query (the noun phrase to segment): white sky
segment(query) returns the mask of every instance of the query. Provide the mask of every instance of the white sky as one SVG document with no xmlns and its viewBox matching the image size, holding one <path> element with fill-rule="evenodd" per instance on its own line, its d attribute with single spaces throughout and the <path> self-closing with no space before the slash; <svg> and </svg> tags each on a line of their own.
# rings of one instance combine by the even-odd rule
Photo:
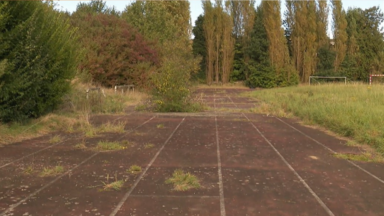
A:
<svg viewBox="0 0 384 216">
<path fill-rule="evenodd" d="M 360 8 L 364 9 L 369 8 L 375 6 L 379 6 L 382 11 L 384 8 L 384 0 L 342 0 L 343 5 L 344 9 L 353 8 Z M 192 23 L 194 26 L 195 21 L 199 15 L 203 13 L 202 5 L 201 4 L 201 0 L 189 0 L 191 13 Z M 72 12 L 76 10 L 76 6 L 81 1 L 65 1 L 59 0 L 61 1 L 55 1 L 57 4 L 57 8 L 66 11 Z M 130 4 L 133 1 L 125 0 L 115 0 L 111 1 L 106 1 L 107 5 L 111 7 L 115 6 L 116 9 L 120 11 L 124 10 L 126 6 Z M 331 35 L 331 20 L 329 20 L 328 34 Z M 282 0 L 282 11 L 286 10 L 285 9 L 285 0 Z M 256 0 L 256 6 L 262 1 L 260 0 Z M 86 0 L 81 2 L 87 2 Z"/>
</svg>

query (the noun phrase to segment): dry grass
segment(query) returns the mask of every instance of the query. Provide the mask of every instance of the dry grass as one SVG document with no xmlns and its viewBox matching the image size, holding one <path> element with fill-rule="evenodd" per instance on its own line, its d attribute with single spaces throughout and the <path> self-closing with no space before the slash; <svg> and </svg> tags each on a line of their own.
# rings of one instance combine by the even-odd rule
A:
<svg viewBox="0 0 384 216">
<path fill-rule="evenodd" d="M 58 135 L 56 135 L 50 139 L 49 142 L 49 143 L 53 144 L 58 143 L 62 141 L 62 137 Z"/>
<path fill-rule="evenodd" d="M 99 97 L 98 93 L 92 92 L 89 96 L 89 100 L 86 99 L 86 89 L 93 87 L 88 85 L 78 83 L 77 81 L 73 81 L 73 91 L 64 98 L 64 103 L 54 112 L 38 119 L 35 119 L 23 124 L 17 122 L 9 124 L 0 124 L 0 146 L 25 140 L 30 139 L 51 133 L 60 130 L 68 133 L 79 132 L 84 132 L 88 138 L 94 136 L 98 133 L 96 132 L 89 122 L 91 115 L 98 113 L 107 114 L 124 113 L 126 106 L 133 106 L 138 104 L 149 96 L 145 94 L 137 91 L 130 93 L 123 94 L 119 93 L 115 93 L 113 89 L 104 89 L 106 97 L 103 96 Z M 108 130 L 119 133 L 122 132 L 122 125 L 113 125 L 111 124 L 109 128 L 105 126 L 104 130 Z"/>
<path fill-rule="evenodd" d="M 115 124 L 110 122 L 106 122 L 108 123 L 103 124 L 99 127 L 97 128 L 97 132 L 106 133 L 104 132 L 117 133 L 123 133 L 125 132 L 124 127 L 125 129 L 125 122 L 119 122 Z"/>
<path fill-rule="evenodd" d="M 249 89 L 248 87 L 244 86 L 244 83 L 242 82 L 237 82 L 233 83 L 229 83 L 221 85 L 222 84 L 211 84 L 213 85 L 201 84 L 197 85 L 196 88 L 201 89 L 233 89 Z"/>
</svg>

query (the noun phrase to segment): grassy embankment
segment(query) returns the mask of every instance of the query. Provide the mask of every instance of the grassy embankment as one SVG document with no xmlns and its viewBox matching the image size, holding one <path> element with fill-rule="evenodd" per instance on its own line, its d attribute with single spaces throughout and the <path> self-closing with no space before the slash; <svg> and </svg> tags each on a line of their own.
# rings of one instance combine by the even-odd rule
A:
<svg viewBox="0 0 384 216">
<path fill-rule="evenodd" d="M 92 129 L 89 120 L 91 114 L 116 114 L 123 113 L 127 106 L 136 105 L 147 96 L 146 95 L 137 91 L 127 94 L 115 93 L 113 89 L 104 89 L 106 97 L 100 96 L 95 92 L 91 92 L 89 95 L 89 99 L 86 99 L 86 90 L 88 87 L 82 84 L 74 83 L 72 90 L 64 99 L 63 104 L 54 112 L 40 118 L 31 120 L 25 123 L 17 123 L 17 122 L 6 124 L 0 123 L 0 146 L 3 145 L 48 134 L 55 131 L 74 132 L 86 132 Z"/>
<path fill-rule="evenodd" d="M 258 91 L 251 92 L 251 96 L 256 98 L 262 101 L 261 105 L 252 111 L 283 117 L 297 116 L 307 124 L 319 125 L 342 136 L 350 138 L 360 144 L 365 144 L 375 149 L 382 155 L 384 155 L 384 86 L 376 85 L 370 86 L 361 84 L 349 85 L 329 85 L 292 87 Z"/>
</svg>

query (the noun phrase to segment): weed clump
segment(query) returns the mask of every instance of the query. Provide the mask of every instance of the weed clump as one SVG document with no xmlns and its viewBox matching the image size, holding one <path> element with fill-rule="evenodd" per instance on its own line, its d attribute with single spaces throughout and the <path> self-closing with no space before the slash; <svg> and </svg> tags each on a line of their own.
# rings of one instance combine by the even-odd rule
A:
<svg viewBox="0 0 384 216">
<path fill-rule="evenodd" d="M 122 150 L 128 148 L 126 147 L 120 143 L 118 142 L 113 142 L 103 141 L 99 141 L 97 145 L 97 149 L 101 151 L 105 151 Z"/>
<path fill-rule="evenodd" d="M 175 170 L 171 178 L 170 178 L 165 181 L 166 184 L 173 184 L 174 187 L 173 190 L 178 191 L 185 191 L 196 188 L 200 188 L 201 187 L 198 179 L 195 175 L 193 175 L 190 173 L 186 173 L 182 170 L 180 169 L 176 169 L 178 170 Z"/>
<path fill-rule="evenodd" d="M 42 172 L 40 174 L 41 177 L 54 176 L 56 176 L 64 172 L 64 167 L 62 166 L 56 166 L 53 168 L 44 168 Z"/>
<path fill-rule="evenodd" d="M 136 165 L 133 165 L 126 171 L 131 174 L 135 174 L 135 175 L 142 172 L 142 168 L 140 166 Z"/>
</svg>

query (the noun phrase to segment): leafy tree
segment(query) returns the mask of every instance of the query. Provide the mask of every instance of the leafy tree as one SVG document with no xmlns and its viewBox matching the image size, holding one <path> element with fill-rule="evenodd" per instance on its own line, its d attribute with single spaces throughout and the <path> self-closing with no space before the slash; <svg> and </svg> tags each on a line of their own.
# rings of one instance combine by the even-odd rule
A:
<svg viewBox="0 0 384 216">
<path fill-rule="evenodd" d="M 88 3 L 80 2 L 77 6 L 77 8 L 74 14 L 73 15 L 75 16 L 80 15 L 86 16 L 90 14 L 105 14 L 118 16 L 121 14 L 113 7 L 111 8 L 106 5 L 106 2 L 105 2 L 101 0 L 93 0 Z"/>
<path fill-rule="evenodd" d="M 342 65 L 344 73 L 353 79 L 358 80 L 366 80 L 369 74 L 376 73 L 382 73 L 384 66 L 383 62 L 384 58 L 383 52 L 384 48 L 384 43 L 382 30 L 379 26 L 384 22 L 383 14 L 378 7 L 373 7 L 365 10 L 359 9 L 351 9 L 347 11 L 346 18 L 348 23 L 347 30 L 348 38 L 347 45 L 347 55 Z"/>
<path fill-rule="evenodd" d="M 6 122 L 16 120 L 23 120 L 30 118 L 38 117 L 56 108 L 60 102 L 62 97 L 70 89 L 70 80 L 74 75 L 77 64 L 78 55 L 76 51 L 77 46 L 74 35 L 74 30 L 70 28 L 69 22 L 62 17 L 58 12 L 53 9 L 53 5 L 36 1 L 9 1 L 7 2 L 0 2 L 0 11 L 1 16 L 5 16 L 10 15 L 6 21 L 0 25 L 0 36 L 1 40 L 0 59 L 0 76 L 2 85 L 0 92 L 0 120 Z"/>
<path fill-rule="evenodd" d="M 112 87 L 116 85 L 127 84 L 134 84 L 141 87 L 147 87 L 151 69 L 160 63 L 156 50 L 152 48 L 153 44 L 147 42 L 142 35 L 125 21 L 113 15 L 103 14 L 90 14 L 76 22 L 81 38 L 81 43 L 84 49 L 85 53 L 84 57 L 79 66 L 80 71 L 90 73 L 92 80 L 95 84 L 100 84 L 107 87 Z"/>
<path fill-rule="evenodd" d="M 190 103 L 190 84 L 189 80 L 191 75 L 197 72 L 199 68 L 200 58 L 194 57 L 190 40 L 192 26 L 190 22 L 189 1 L 136 1 L 126 8 L 122 15 L 125 20 L 137 28 L 148 39 L 157 42 L 157 49 L 160 54 L 161 64 L 158 70 L 151 75 L 153 87 L 153 98 L 156 103 L 155 109 L 159 111 L 188 111 Z"/>
</svg>

